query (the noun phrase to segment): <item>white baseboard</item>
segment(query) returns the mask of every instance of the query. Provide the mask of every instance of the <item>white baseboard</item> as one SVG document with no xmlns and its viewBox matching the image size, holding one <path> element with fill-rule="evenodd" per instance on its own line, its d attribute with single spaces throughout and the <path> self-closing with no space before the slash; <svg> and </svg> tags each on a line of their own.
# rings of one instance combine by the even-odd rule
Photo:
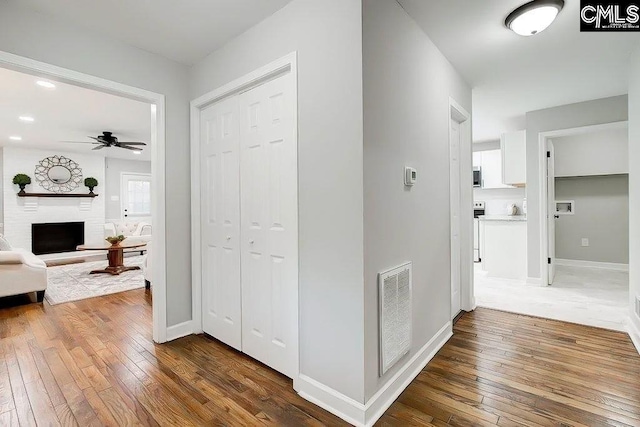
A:
<svg viewBox="0 0 640 427">
<path fill-rule="evenodd" d="M 408 386 L 449 339 L 452 335 L 452 327 L 451 322 L 447 322 L 430 341 L 425 344 L 402 368 L 385 383 L 377 393 L 368 400 L 365 405 L 305 375 L 300 375 L 298 379 L 294 381 L 294 389 L 305 399 L 323 408 L 346 421 L 356 426 L 372 426 L 385 412 Z"/>
<path fill-rule="evenodd" d="M 167 341 L 171 341 L 185 336 L 193 334 L 193 321 L 189 320 L 167 328 Z"/>
<path fill-rule="evenodd" d="M 629 264 L 615 263 L 601 262 L 578 260 L 556 259 L 556 265 L 574 267 L 585 267 L 592 268 L 607 269 L 619 271 L 629 271 Z"/>
<path fill-rule="evenodd" d="M 630 337 L 639 354 L 640 354 L 640 320 L 633 312 L 627 320 L 627 329 Z M 635 320 L 632 318 L 635 317 Z"/>
</svg>

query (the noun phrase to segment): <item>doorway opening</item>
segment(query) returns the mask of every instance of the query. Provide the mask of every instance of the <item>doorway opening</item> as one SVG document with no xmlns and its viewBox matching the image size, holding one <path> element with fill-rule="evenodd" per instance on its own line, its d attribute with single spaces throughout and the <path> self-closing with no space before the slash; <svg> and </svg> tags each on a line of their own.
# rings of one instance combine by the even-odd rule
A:
<svg viewBox="0 0 640 427">
<path fill-rule="evenodd" d="M 46 81 L 46 86 L 38 84 L 37 91 L 50 90 L 51 97 L 63 88 L 73 93 L 92 92 L 96 97 L 107 98 L 116 103 L 121 102 L 141 112 L 139 121 L 144 121 L 148 132 L 144 135 L 127 135 L 126 131 L 121 131 L 120 144 L 104 139 L 110 130 L 105 125 L 100 129 L 85 129 L 78 125 L 75 133 L 65 136 L 51 134 L 49 138 L 51 145 L 44 149 L 52 152 L 39 161 L 40 169 L 36 165 L 35 173 L 45 177 L 32 182 L 34 196 L 22 197 L 16 209 L 31 213 L 56 205 L 56 209 L 63 211 L 67 209 L 70 214 L 95 214 L 85 221 L 85 244 L 78 249 L 97 250 L 96 255 L 101 257 L 109 252 L 109 267 L 96 269 L 90 278 L 98 278 L 123 273 L 124 269 L 110 270 L 112 261 L 116 267 L 123 267 L 125 248 L 118 252 L 103 248 L 111 219 L 119 219 L 120 191 L 110 184 L 107 172 L 110 159 L 126 155 L 138 158 L 147 157 L 150 164 L 151 185 L 148 204 L 153 222 L 153 250 L 148 255 L 148 271 L 153 278 L 151 283 L 153 288 L 152 308 L 153 340 L 159 343 L 167 341 L 166 309 L 165 200 L 164 182 L 165 158 L 165 103 L 163 95 L 0 51 L 0 69 L 28 76 L 36 89 L 36 81 Z M 56 186 L 45 185 L 46 178 L 41 169 L 51 164 L 66 166 L 71 178 L 50 177 Z M 22 142 L 24 146 L 10 145 L 11 155 L 29 151 L 29 143 L 37 137 L 35 126 L 23 132 L 31 138 L 12 138 L 12 143 Z M 138 245 L 135 250 L 146 249 L 146 242 L 139 244 L 125 238 L 126 246 Z M 26 162 L 23 169 L 34 174 L 32 162 Z M 115 223 L 112 235 L 124 234 Z M 63 99 L 60 105 L 71 108 L 71 100 Z M 109 212 L 109 206 L 117 205 L 115 218 Z M 92 154 L 105 152 L 114 153 L 101 158 Z M 85 103 L 85 113 L 90 113 L 92 103 Z M 72 183 L 61 189 L 61 179 Z M 68 215 L 60 214 L 61 220 L 69 220 Z M 27 122 L 39 124 L 34 116 Z M 115 179 L 116 185 L 120 184 L 120 174 Z M 88 153 L 81 152 L 81 147 L 87 147 Z M 50 123 L 52 128 L 60 123 Z M 41 104 L 34 103 L 34 110 Z M 57 152 L 67 151 L 66 156 Z M 37 185 L 45 189 L 37 191 Z M 46 288 L 42 294 L 46 297 Z"/>
</svg>

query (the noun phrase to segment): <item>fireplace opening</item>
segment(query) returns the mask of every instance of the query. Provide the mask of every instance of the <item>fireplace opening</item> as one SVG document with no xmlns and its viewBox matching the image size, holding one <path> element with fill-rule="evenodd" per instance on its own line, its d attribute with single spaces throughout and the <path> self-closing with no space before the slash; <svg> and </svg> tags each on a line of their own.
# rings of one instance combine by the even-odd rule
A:
<svg viewBox="0 0 640 427">
<path fill-rule="evenodd" d="M 84 222 L 66 222 L 62 223 L 44 223 L 32 224 L 32 251 L 35 255 L 52 254 L 76 251 L 76 247 L 84 243 Z"/>
</svg>

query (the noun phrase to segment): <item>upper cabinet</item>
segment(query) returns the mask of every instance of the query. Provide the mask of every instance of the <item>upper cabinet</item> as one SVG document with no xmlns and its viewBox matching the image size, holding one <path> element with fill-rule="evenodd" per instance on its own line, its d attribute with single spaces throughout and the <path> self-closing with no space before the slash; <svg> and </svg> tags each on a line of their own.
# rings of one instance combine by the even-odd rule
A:
<svg viewBox="0 0 640 427">
<path fill-rule="evenodd" d="M 497 149 L 492 150 L 478 151 L 473 153 L 473 166 L 481 168 L 481 187 L 486 189 L 497 188 L 509 188 L 509 185 L 504 185 L 502 181 L 502 161 L 501 150 Z"/>
<path fill-rule="evenodd" d="M 526 131 L 520 131 L 502 134 L 501 139 L 501 150 L 502 157 L 501 161 L 502 165 L 502 183 L 511 186 L 526 186 Z"/>
</svg>

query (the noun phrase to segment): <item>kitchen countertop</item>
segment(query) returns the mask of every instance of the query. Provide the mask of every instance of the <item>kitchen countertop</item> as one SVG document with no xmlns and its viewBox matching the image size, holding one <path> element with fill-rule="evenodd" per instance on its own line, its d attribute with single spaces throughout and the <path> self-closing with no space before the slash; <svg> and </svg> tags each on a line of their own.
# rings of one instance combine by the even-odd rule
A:
<svg viewBox="0 0 640 427">
<path fill-rule="evenodd" d="M 514 216 L 506 215 L 482 215 L 484 216 L 479 216 L 479 220 L 484 221 L 525 221 L 527 220 L 526 215 L 512 215 Z"/>
</svg>

